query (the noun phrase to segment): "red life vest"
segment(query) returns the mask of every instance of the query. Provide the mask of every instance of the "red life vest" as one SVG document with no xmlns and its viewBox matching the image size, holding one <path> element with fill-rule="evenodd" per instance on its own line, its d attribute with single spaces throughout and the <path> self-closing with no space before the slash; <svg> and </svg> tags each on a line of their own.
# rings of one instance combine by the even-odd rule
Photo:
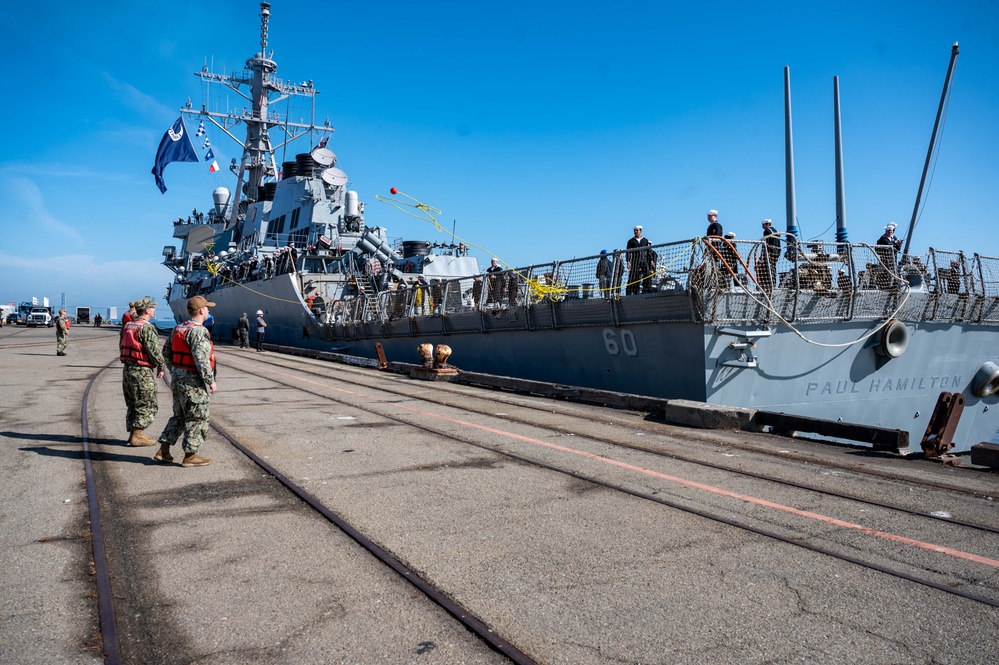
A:
<svg viewBox="0 0 999 665">
<path fill-rule="evenodd" d="M 140 319 L 130 321 L 123 327 L 120 344 L 120 360 L 122 363 L 131 362 L 144 367 L 155 367 L 150 358 L 146 350 L 138 339 L 138 334 L 141 327 L 150 323 Z"/>
<path fill-rule="evenodd" d="M 172 366 L 194 372 L 198 372 L 198 369 L 194 363 L 192 354 L 186 338 L 190 331 L 196 326 L 202 325 L 193 321 L 188 321 L 175 327 L 171 336 Z M 209 339 L 210 349 L 210 365 L 214 373 L 216 365 L 216 359 L 214 353 L 214 345 Z"/>
</svg>

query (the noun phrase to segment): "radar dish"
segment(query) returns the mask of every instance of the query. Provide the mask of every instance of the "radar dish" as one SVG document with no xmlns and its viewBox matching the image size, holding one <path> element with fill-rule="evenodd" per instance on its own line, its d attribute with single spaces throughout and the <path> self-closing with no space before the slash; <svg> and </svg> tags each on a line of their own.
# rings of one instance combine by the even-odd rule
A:
<svg viewBox="0 0 999 665">
<path fill-rule="evenodd" d="M 207 225 L 193 227 L 188 235 L 186 243 L 187 251 L 191 253 L 204 253 L 203 244 L 211 240 L 214 235 L 214 231 L 212 227 Z"/>
<path fill-rule="evenodd" d="M 335 154 L 330 150 L 326 148 L 316 148 L 311 153 L 312 159 L 321 166 L 331 166 L 336 160 Z"/>
<path fill-rule="evenodd" d="M 331 186 L 340 186 L 346 184 L 348 180 L 346 173 L 338 168 L 332 167 L 324 170 L 321 175 L 322 180 Z"/>
</svg>

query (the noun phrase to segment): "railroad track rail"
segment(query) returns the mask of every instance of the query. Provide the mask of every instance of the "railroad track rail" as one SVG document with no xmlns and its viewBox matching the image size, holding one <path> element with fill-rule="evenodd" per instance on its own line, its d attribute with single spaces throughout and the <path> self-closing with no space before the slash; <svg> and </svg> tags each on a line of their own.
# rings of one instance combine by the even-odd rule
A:
<svg viewBox="0 0 999 665">
<path fill-rule="evenodd" d="M 94 473 L 88 414 L 88 409 L 91 390 L 100 375 L 116 363 L 116 359 L 92 375 L 84 392 L 81 410 L 81 437 L 83 452 L 89 519 L 100 630 L 101 644 L 105 665 L 117 665 L 122 662 L 118 633 L 117 619 L 115 615 L 107 552 L 105 548 L 104 528 L 100 510 L 99 495 Z"/>
</svg>

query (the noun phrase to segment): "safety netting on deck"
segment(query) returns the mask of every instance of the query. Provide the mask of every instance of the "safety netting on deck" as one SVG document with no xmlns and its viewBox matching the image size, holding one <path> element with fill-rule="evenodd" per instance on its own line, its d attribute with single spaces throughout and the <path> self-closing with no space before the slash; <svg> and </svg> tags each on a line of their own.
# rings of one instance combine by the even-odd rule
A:
<svg viewBox="0 0 999 665">
<path fill-rule="evenodd" d="M 384 336 L 517 329 L 545 329 L 577 326 L 686 321 L 703 323 L 880 320 L 999 322 L 999 258 L 931 250 L 926 255 L 900 257 L 892 247 L 823 242 L 796 243 L 791 237 L 780 244 L 715 238 L 696 239 L 453 279 L 428 279 L 374 294 L 362 295 L 335 303 L 331 324 L 337 337 Z"/>
</svg>

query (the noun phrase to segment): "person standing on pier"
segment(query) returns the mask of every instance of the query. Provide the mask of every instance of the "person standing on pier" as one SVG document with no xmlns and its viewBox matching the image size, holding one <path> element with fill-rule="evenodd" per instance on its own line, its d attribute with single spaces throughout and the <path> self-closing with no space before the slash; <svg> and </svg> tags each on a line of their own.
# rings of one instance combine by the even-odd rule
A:
<svg viewBox="0 0 999 665">
<path fill-rule="evenodd" d="M 243 313 L 241 318 L 238 321 L 237 326 L 239 342 L 239 348 L 248 348 L 248 340 L 249 324 L 247 314 Z"/>
<path fill-rule="evenodd" d="M 124 325 L 120 342 L 120 360 L 123 364 L 122 386 L 126 409 L 126 427 L 130 434 L 128 441 L 129 446 L 153 446 L 158 442 L 146 435 L 144 431 L 150 427 L 158 411 L 156 380 L 165 374 L 165 362 L 159 347 L 159 336 L 155 326 L 149 322 L 155 315 L 156 303 L 148 296 L 136 302 L 136 318 Z"/>
<path fill-rule="evenodd" d="M 70 322 L 67 316 L 65 309 L 60 309 L 59 314 L 55 322 L 57 342 L 57 356 L 67 356 L 66 350 L 68 346 L 68 338 L 70 326 Z"/>
<path fill-rule="evenodd" d="M 266 321 L 264 319 L 264 314 L 262 310 L 257 310 L 256 315 L 256 351 L 263 352 L 262 346 L 265 334 L 265 329 L 267 325 Z"/>
<path fill-rule="evenodd" d="M 135 301 L 129 301 L 129 309 L 122 317 L 121 321 L 122 327 L 130 321 L 134 320 L 136 314 L 135 305 Z"/>
<path fill-rule="evenodd" d="M 214 374 L 216 361 L 213 344 L 203 324 L 209 313 L 209 307 L 216 305 L 201 296 L 196 296 L 187 301 L 187 310 L 191 319 L 175 327 L 163 347 L 163 355 L 171 371 L 171 386 L 173 398 L 173 414 L 159 438 L 160 448 L 153 459 L 168 463 L 174 461 L 169 449 L 183 434 L 184 467 L 197 467 L 209 465 L 212 460 L 197 455 L 204 442 L 210 420 L 209 404 L 211 395 L 217 390 Z"/>
</svg>

